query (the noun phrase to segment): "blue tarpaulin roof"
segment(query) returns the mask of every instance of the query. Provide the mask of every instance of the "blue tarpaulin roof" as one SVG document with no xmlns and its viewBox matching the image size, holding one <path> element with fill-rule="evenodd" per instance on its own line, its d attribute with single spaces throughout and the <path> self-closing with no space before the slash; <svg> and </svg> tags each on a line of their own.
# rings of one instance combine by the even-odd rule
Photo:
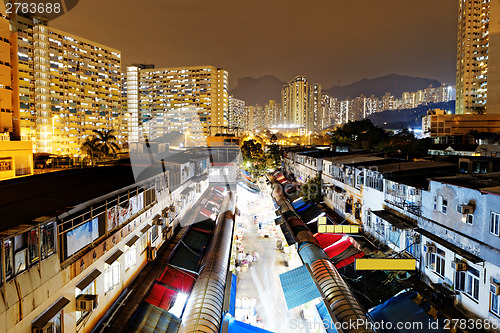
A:
<svg viewBox="0 0 500 333">
<path fill-rule="evenodd" d="M 132 332 L 153 333 L 160 332 L 173 333 L 177 332 L 181 322 L 181 320 L 167 311 L 158 307 L 145 302 L 142 302 L 134 316 L 131 320 L 127 328 L 127 332 Z"/>
<path fill-rule="evenodd" d="M 326 307 L 324 301 L 317 303 L 316 307 L 320 316 L 322 320 L 323 326 L 325 329 L 327 333 L 335 333 L 339 332 L 335 329 L 335 324 L 332 319 Z"/>
<path fill-rule="evenodd" d="M 321 296 L 319 291 L 309 271 L 305 265 L 304 265 L 279 275 L 286 302 L 289 310 L 301 305 Z"/>
<path fill-rule="evenodd" d="M 237 333 L 249 333 L 253 332 L 262 333 L 272 333 L 271 331 L 265 330 L 240 321 L 235 320 L 233 317 L 229 316 L 225 316 L 224 321 L 222 327 L 226 326 L 227 327 L 227 331 L 225 332 L 232 333 L 230 332 Z"/>
<path fill-rule="evenodd" d="M 237 282 L 237 278 L 235 274 L 232 274 L 231 284 L 230 301 L 229 309 L 229 313 L 233 316 L 235 315 L 236 293 Z"/>
<path fill-rule="evenodd" d="M 444 333 L 449 331 L 444 329 L 444 318 L 438 318 L 438 328 L 434 329 L 434 327 L 429 325 L 437 323 L 435 322 L 437 321 L 428 315 L 423 305 L 419 305 L 412 301 L 418 294 L 414 291 L 407 291 L 393 297 L 369 311 L 369 313 L 375 322 L 390 322 L 393 324 L 391 329 L 384 329 L 384 333 L 410 333 L 418 331 L 424 332 L 432 330 L 433 333 Z M 416 329 L 418 326 L 414 326 L 409 329 L 397 329 L 397 323 L 408 323 L 412 325 L 422 325 L 420 329 Z M 385 325 L 386 328 L 389 326 Z"/>
<path fill-rule="evenodd" d="M 297 209 L 297 208 L 301 207 L 307 203 L 301 198 L 296 201 L 292 203 L 293 208 Z"/>
</svg>

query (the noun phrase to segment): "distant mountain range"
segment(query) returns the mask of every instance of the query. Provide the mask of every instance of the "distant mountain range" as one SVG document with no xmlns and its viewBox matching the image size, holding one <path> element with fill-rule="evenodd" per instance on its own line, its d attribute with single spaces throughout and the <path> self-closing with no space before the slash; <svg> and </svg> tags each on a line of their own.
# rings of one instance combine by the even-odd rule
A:
<svg viewBox="0 0 500 333">
<path fill-rule="evenodd" d="M 430 84 L 434 87 L 438 87 L 442 84 L 437 80 L 407 76 L 395 74 L 388 75 L 371 79 L 363 79 L 345 86 L 335 86 L 328 89 L 323 88 L 323 92 L 329 95 L 343 100 L 347 98 L 354 98 L 363 94 L 367 96 L 375 95 L 377 97 L 383 96 L 386 92 L 390 92 L 396 98 L 400 98 L 403 92 L 415 92 L 421 89 L 426 89 Z M 265 104 L 271 99 L 281 102 L 281 89 L 286 83 L 271 75 L 258 78 L 247 77 L 238 79 L 238 83 L 237 87 L 231 90 L 230 94 L 237 98 L 245 101 L 248 105 Z"/>
<path fill-rule="evenodd" d="M 269 100 L 274 100 L 277 102 L 281 103 L 281 90 L 285 82 L 280 81 L 279 79 L 271 75 L 267 75 L 259 78 L 247 77 L 238 79 L 238 83 L 237 87 L 231 90 L 230 94 L 239 99 L 245 101 L 247 105 L 257 105 L 255 104 L 263 105 L 267 104 Z"/>
<path fill-rule="evenodd" d="M 388 75 L 371 79 L 364 79 L 345 86 L 336 86 L 323 90 L 326 94 L 343 100 L 347 98 L 354 98 L 363 94 L 367 96 L 375 95 L 376 97 L 380 97 L 384 96 L 386 92 L 390 92 L 395 98 L 401 98 L 402 92 L 415 92 L 421 89 L 426 89 L 430 84 L 434 87 L 438 87 L 442 84 L 437 80 L 400 75 L 396 74 L 390 74 Z"/>
</svg>

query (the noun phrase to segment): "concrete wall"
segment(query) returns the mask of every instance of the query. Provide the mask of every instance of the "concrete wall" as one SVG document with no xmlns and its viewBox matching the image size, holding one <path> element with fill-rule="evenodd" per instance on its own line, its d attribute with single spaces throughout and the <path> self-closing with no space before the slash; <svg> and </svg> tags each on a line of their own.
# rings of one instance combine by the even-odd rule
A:
<svg viewBox="0 0 500 333">
<path fill-rule="evenodd" d="M 159 247 L 166 241 L 160 227 L 152 226 L 158 229 L 158 237 L 153 241 L 151 228 L 144 234 L 140 230 L 147 225 L 151 225 L 154 217 L 161 213 L 164 208 L 176 203 L 177 193 L 170 195 L 169 191 L 161 191 L 157 196 L 157 203 L 137 216 L 112 234 L 104 241 L 85 251 L 82 257 L 72 263 L 60 262 L 57 252 L 21 273 L 5 283 L 0 301 L 0 332 L 30 332 L 32 323 L 63 295 L 71 302 L 63 308 L 63 318 L 64 332 L 90 332 L 147 263 L 147 247 Z M 98 297 L 98 307 L 77 324 L 76 297 L 80 291 L 76 288 L 77 284 L 96 268 L 102 273 L 95 280 L 96 293 Z M 120 282 L 110 290 L 105 291 L 104 274 L 109 265 L 104 262 L 118 249 L 124 252 L 116 261 L 120 264 Z M 171 224 L 174 228 L 178 223 L 180 219 L 200 197 L 208 187 L 208 180 L 201 183 L 200 191 L 194 191 L 188 203 L 178 210 L 179 214 Z M 135 235 L 141 237 L 135 242 L 136 252 L 136 264 L 130 267 L 125 267 L 125 257 L 129 248 L 125 244 Z M 102 248 L 104 243 L 108 243 L 106 249 Z M 82 270 L 81 259 L 85 264 Z"/>
<path fill-rule="evenodd" d="M 33 175 L 33 164 L 32 141 L 0 141 L 0 161 L 10 166 L 10 170 L 0 170 L 0 180 L 4 179 L 15 178 L 16 176 L 16 169 L 18 170 L 18 174 L 29 175 Z"/>
</svg>

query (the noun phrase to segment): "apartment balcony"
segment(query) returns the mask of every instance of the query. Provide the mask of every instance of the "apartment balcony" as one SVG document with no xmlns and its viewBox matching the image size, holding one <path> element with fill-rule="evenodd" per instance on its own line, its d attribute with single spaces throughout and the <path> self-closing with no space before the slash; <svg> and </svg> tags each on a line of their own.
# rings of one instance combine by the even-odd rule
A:
<svg viewBox="0 0 500 333">
<path fill-rule="evenodd" d="M 408 200 L 404 197 L 396 195 L 386 194 L 385 197 L 385 202 L 390 204 L 402 210 L 410 213 L 416 216 L 421 216 L 422 212 L 421 202 L 412 202 Z"/>
</svg>

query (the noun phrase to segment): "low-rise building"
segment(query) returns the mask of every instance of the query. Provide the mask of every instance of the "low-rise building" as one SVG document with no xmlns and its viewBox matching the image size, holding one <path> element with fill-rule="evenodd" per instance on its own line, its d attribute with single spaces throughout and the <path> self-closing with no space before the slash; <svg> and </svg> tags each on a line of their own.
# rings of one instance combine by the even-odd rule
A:
<svg viewBox="0 0 500 333">
<path fill-rule="evenodd" d="M 500 324 L 500 236 L 500 172 L 481 175 L 466 175 L 431 179 L 428 191 L 422 193 L 422 217 L 419 221 L 419 225 L 422 230 L 423 259 L 420 267 L 425 276 L 430 282 L 443 284 L 458 293 L 456 300 L 456 305 L 474 317 L 487 319 Z"/>
<path fill-rule="evenodd" d="M 174 230 L 185 213 L 208 187 L 208 180 L 197 181 L 209 169 L 197 167 L 201 160 L 188 162 L 183 183 L 175 184 L 168 169 L 150 167 L 143 170 L 135 178 L 130 165 L 121 165 L 88 169 L 70 170 L 21 178 L 1 183 L 2 193 L 9 193 L 9 200 L 3 206 L 0 234 L 1 254 L 1 283 L 4 297 L 0 300 L 0 332 L 76 332 L 90 332 L 147 263 L 155 258 L 157 249 L 172 236 Z M 186 169 L 183 163 L 181 173 Z"/>
<path fill-rule="evenodd" d="M 33 162 L 32 141 L 0 141 L 0 180 L 29 175 L 33 175 Z"/>
<path fill-rule="evenodd" d="M 490 133 L 500 133 L 500 115 L 496 114 L 448 114 L 443 110 L 430 110 L 422 119 L 422 132 L 424 137 L 429 137 L 434 138 L 439 141 L 439 138 L 443 138 L 447 136 L 460 136 L 467 135 L 474 131 Z"/>
<path fill-rule="evenodd" d="M 428 284 L 433 290 L 437 300 L 447 299 L 469 318 L 490 322 L 490 328 L 500 326 L 500 209 L 500 172 L 492 173 L 490 168 L 484 173 L 479 173 L 456 175 L 459 171 L 455 163 L 427 161 L 406 161 L 386 159 L 372 154 L 352 154 L 322 159 L 321 175 L 324 202 L 345 220 L 338 222 L 362 225 L 363 234 L 376 243 L 384 256 L 414 258 L 422 281 Z M 306 165 L 299 154 L 295 154 L 287 163 Z M 459 159 L 487 158 L 471 156 Z"/>
</svg>

